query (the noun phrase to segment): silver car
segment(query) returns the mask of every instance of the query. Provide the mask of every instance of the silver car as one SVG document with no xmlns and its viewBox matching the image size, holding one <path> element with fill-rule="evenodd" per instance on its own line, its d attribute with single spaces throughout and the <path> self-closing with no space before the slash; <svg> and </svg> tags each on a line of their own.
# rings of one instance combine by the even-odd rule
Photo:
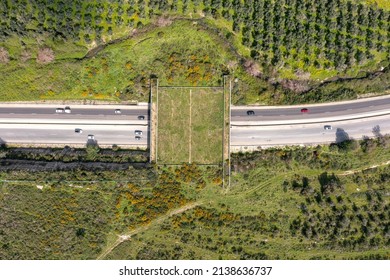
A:
<svg viewBox="0 0 390 280">
<path fill-rule="evenodd" d="M 135 135 L 139 135 L 139 136 L 143 134 L 141 130 L 135 130 Z"/>
</svg>

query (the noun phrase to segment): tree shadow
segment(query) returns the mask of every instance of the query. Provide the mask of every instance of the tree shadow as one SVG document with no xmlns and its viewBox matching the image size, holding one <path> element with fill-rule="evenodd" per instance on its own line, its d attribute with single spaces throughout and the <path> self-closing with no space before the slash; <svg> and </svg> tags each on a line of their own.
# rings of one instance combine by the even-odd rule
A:
<svg viewBox="0 0 390 280">
<path fill-rule="evenodd" d="M 372 132 L 374 135 L 374 136 L 378 138 L 383 137 L 382 133 L 381 135 L 381 130 L 379 125 L 377 125 L 373 127 Z"/>
<path fill-rule="evenodd" d="M 88 139 L 86 143 L 86 147 L 92 147 L 90 146 L 94 147 L 98 147 L 98 141 L 95 139 Z"/>
<path fill-rule="evenodd" d="M 348 140 L 350 140 L 350 138 L 348 134 L 345 130 L 341 128 L 337 128 L 336 133 L 336 141 L 334 141 L 338 144 Z"/>
</svg>

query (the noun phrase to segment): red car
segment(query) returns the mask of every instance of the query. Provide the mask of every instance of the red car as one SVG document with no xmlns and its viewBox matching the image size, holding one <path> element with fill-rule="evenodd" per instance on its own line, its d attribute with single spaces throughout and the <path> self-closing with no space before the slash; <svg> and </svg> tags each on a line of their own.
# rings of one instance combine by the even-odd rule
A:
<svg viewBox="0 0 390 280">
<path fill-rule="evenodd" d="M 302 108 L 304 109 L 301 109 L 301 113 L 307 113 L 310 111 L 306 108 Z"/>
</svg>

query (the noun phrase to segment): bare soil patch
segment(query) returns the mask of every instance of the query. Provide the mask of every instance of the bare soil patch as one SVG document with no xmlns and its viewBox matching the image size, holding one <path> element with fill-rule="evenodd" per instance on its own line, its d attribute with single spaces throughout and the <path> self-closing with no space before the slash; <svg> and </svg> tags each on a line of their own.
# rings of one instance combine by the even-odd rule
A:
<svg viewBox="0 0 390 280">
<path fill-rule="evenodd" d="M 37 58 L 36 60 L 38 63 L 45 64 L 52 62 L 55 59 L 54 52 L 53 50 L 47 47 L 46 48 L 40 49 L 38 52 Z"/>
<path fill-rule="evenodd" d="M 0 63 L 8 63 L 10 59 L 9 58 L 9 54 L 7 50 L 3 47 L 0 47 Z"/>
</svg>

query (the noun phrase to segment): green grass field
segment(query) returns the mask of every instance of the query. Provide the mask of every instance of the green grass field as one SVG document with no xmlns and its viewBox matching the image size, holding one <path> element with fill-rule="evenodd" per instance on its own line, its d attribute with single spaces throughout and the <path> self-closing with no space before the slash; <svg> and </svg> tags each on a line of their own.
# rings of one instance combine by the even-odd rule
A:
<svg viewBox="0 0 390 280">
<path fill-rule="evenodd" d="M 157 152 L 158 163 L 177 164 L 187 162 L 192 162 L 204 164 L 216 164 L 222 162 L 223 116 L 223 95 L 222 88 L 168 88 L 160 87 L 158 95 L 158 134 L 157 139 L 158 143 Z"/>
</svg>

